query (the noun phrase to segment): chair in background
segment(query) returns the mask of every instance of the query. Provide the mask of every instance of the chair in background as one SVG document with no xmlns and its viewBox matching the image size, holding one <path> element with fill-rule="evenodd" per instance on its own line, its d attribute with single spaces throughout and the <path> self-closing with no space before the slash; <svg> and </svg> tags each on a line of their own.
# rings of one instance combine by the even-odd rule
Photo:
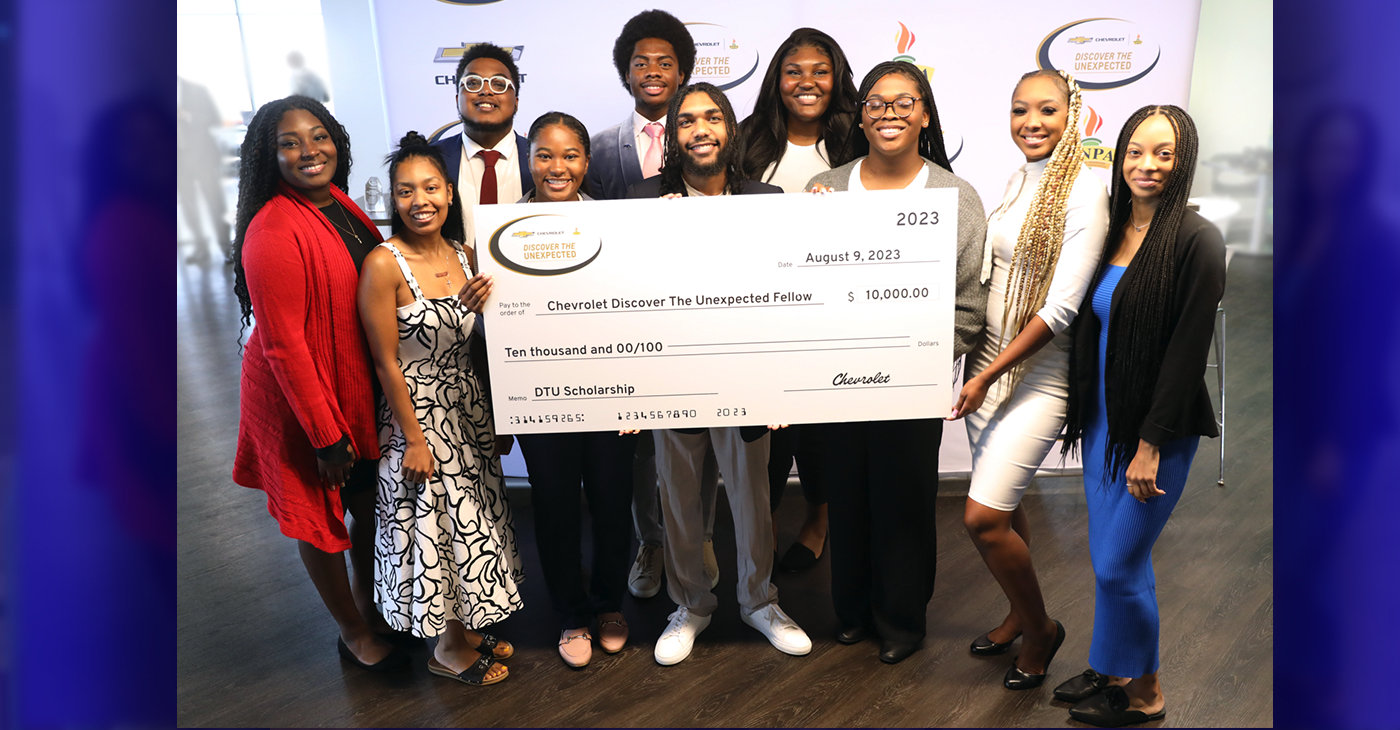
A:
<svg viewBox="0 0 1400 730">
<path fill-rule="evenodd" d="M 1226 408 L 1224 384 L 1225 380 L 1226 340 L 1226 311 L 1222 304 L 1217 307 L 1216 318 L 1216 325 L 1213 338 L 1213 344 L 1215 352 L 1215 363 L 1207 363 L 1207 368 L 1215 368 L 1217 375 L 1217 382 L 1220 401 L 1216 419 L 1220 433 L 1219 474 L 1217 485 L 1223 487 L 1225 483 L 1226 436 L 1225 415 Z M 1234 249 L 1226 247 L 1226 270 L 1234 254 Z"/>
</svg>

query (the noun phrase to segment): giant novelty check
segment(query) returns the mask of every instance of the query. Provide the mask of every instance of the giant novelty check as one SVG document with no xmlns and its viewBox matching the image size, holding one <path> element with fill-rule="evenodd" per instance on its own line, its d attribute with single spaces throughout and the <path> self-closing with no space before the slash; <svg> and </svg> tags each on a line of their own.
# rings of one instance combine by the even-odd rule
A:
<svg viewBox="0 0 1400 730">
<path fill-rule="evenodd" d="M 480 269 L 496 277 L 485 315 L 496 431 L 505 434 L 809 423 L 942 417 L 951 407 L 957 219 L 956 189 L 855 193 L 763 195 L 480 206 L 474 211 Z"/>
</svg>

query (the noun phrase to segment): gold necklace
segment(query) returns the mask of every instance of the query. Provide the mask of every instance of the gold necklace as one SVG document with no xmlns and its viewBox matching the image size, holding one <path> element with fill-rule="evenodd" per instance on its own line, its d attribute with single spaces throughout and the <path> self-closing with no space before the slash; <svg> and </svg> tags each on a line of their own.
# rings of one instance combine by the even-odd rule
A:
<svg viewBox="0 0 1400 730">
<path fill-rule="evenodd" d="M 343 213 L 346 223 L 349 228 L 344 227 L 335 222 L 329 215 L 326 215 L 327 220 L 331 222 L 336 228 L 352 236 L 356 241 L 359 246 L 363 247 L 363 242 L 358 235 L 353 229 L 353 225 L 349 219 L 348 213 Z M 338 209 L 342 207 L 334 200 L 331 207 Z"/>
</svg>

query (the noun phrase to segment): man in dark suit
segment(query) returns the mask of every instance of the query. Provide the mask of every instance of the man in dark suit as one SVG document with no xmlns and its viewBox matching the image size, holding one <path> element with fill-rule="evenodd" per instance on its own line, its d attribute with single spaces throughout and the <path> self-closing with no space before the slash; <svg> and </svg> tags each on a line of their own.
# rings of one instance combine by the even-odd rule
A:
<svg viewBox="0 0 1400 730">
<path fill-rule="evenodd" d="M 677 90 L 688 80 L 693 69 L 696 53 L 693 39 L 681 20 L 662 10 L 646 10 L 628 20 L 614 44 L 613 59 L 620 80 L 634 99 L 634 109 L 622 122 L 592 136 L 588 178 L 593 197 L 604 200 L 624 198 L 632 185 L 658 174 L 664 156 L 667 109 Z M 645 432 L 639 441 L 634 464 L 634 529 L 640 546 L 629 576 L 629 592 L 640 598 L 649 598 L 659 592 L 661 580 L 660 552 L 663 540 L 652 439 Z M 705 568 L 713 586 L 718 580 L 718 567 L 709 537 L 712 533 L 714 504 L 718 477 L 712 452 L 705 461 Z"/>
<path fill-rule="evenodd" d="M 468 239 L 473 237 L 472 209 L 477 204 L 514 203 L 535 188 L 528 165 L 529 152 L 527 139 L 513 130 L 513 122 L 518 106 L 519 72 L 509 51 L 493 44 L 479 43 L 467 49 L 458 64 L 456 101 L 464 132 L 437 140 L 433 144 L 442 151 L 449 175 L 463 199 L 464 221 Z"/>
<path fill-rule="evenodd" d="M 461 197 L 467 247 L 474 248 L 474 207 L 479 204 L 514 203 L 535 189 L 529 170 L 529 145 L 526 137 L 514 132 L 513 123 L 518 106 L 519 72 L 509 51 L 490 43 L 478 43 L 466 50 L 457 67 L 457 105 L 464 132 L 432 142 L 442 151 L 448 174 Z M 474 335 L 478 342 L 471 347 L 472 361 L 490 400 L 489 368 L 484 345 L 484 317 L 475 320 Z M 509 454 L 513 444 L 513 436 L 497 435 L 497 450 L 500 455 Z M 475 267 L 475 253 L 468 252 Z"/>
<path fill-rule="evenodd" d="M 634 110 L 620 123 L 591 137 L 592 156 L 588 177 L 594 197 L 600 199 L 624 198 L 629 187 L 658 173 L 664 154 L 662 137 L 666 124 L 666 111 L 677 89 L 690 79 L 696 56 L 694 41 L 683 23 L 673 15 L 661 10 L 647 10 L 635 16 L 625 24 L 613 47 L 613 59 L 620 79 L 634 99 Z"/>
<path fill-rule="evenodd" d="M 655 646 L 655 661 L 666 666 L 683 661 L 690 654 L 695 637 L 708 625 L 718 603 L 703 566 L 704 515 L 701 485 L 705 455 L 713 449 L 723 476 L 735 530 L 738 581 L 737 590 L 742 620 L 760 632 L 781 652 L 800 656 L 811 652 L 811 642 L 803 630 L 780 609 L 771 579 L 775 545 L 770 511 L 767 469 L 770 441 L 767 427 L 755 426 L 653 431 L 665 534 L 664 556 L 669 595 L 679 606 Z M 744 179 L 740 165 L 742 146 L 734 113 L 723 93 L 710 83 L 698 83 L 679 89 L 668 110 L 665 140 L 665 162 L 659 175 L 631 186 L 627 198 L 679 197 L 782 193 L 779 187 Z"/>
</svg>

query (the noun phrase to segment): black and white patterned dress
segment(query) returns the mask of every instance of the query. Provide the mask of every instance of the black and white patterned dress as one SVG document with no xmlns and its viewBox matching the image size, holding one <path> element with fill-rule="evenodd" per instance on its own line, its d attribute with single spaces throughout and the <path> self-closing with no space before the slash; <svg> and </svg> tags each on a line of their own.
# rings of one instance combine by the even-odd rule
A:
<svg viewBox="0 0 1400 730">
<path fill-rule="evenodd" d="M 396 310 L 399 330 L 398 360 L 421 427 L 435 461 L 434 477 L 425 485 L 407 482 L 401 474 L 406 440 L 382 395 L 379 406 L 379 427 L 382 452 L 378 482 L 375 600 L 392 628 L 433 637 L 443 632 L 446 619 L 458 619 L 471 629 L 499 622 L 523 606 L 517 585 L 524 577 L 499 460 L 494 454 L 494 433 L 482 385 L 471 369 L 468 349 L 475 316 L 453 296 L 426 300 L 401 253 L 392 243 L 381 244 L 394 254 L 415 301 Z M 456 252 L 464 270 L 469 266 L 459 246 Z"/>
</svg>

